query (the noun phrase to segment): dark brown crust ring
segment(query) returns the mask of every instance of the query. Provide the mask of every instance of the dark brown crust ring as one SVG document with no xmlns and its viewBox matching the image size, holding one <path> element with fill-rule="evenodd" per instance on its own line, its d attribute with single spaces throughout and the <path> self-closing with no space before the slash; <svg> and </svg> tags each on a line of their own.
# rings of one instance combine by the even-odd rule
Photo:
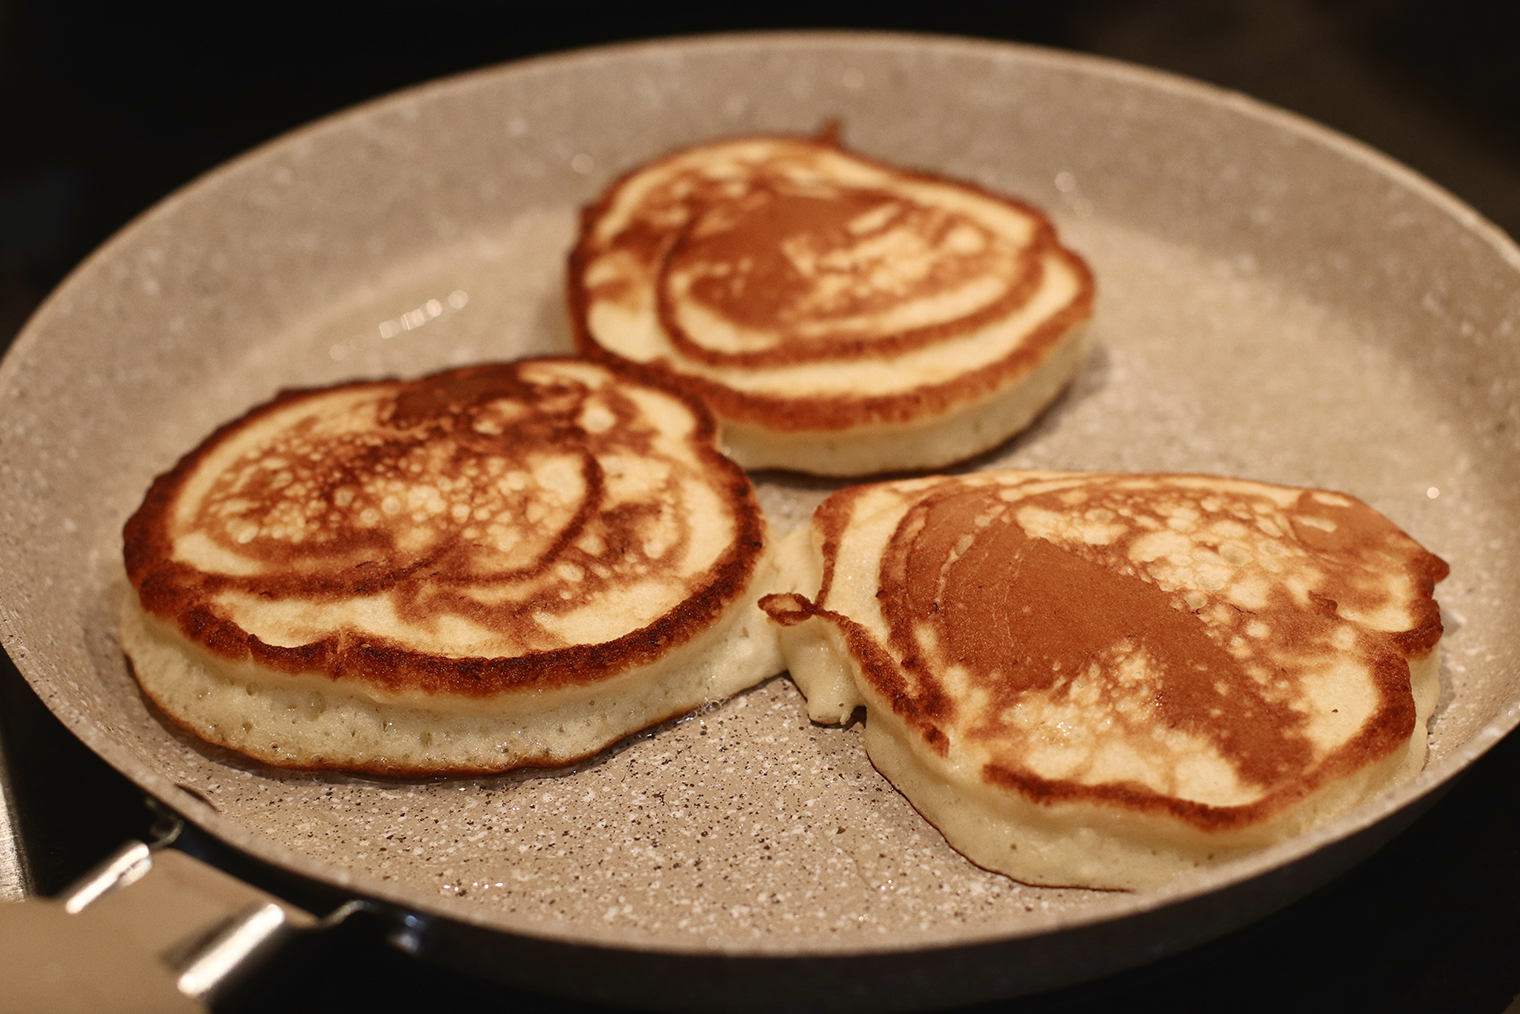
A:
<svg viewBox="0 0 1520 1014">
<path fill-rule="evenodd" d="M 1077 273 L 1083 287 L 1077 298 L 1030 334 L 1021 345 L 1004 358 L 942 384 L 920 387 L 902 395 L 809 397 L 795 400 L 782 397 L 741 392 L 718 382 L 678 371 L 659 361 L 641 364 L 668 384 L 682 388 L 708 402 L 721 417 L 781 432 L 841 431 L 868 425 L 908 424 L 946 415 L 958 408 L 971 405 L 1015 384 L 1042 362 L 1071 329 L 1091 318 L 1094 283 L 1085 262 L 1064 248 L 1052 252 L 1068 262 Z M 572 318 L 577 349 L 589 358 L 608 363 L 632 363 L 596 345 L 586 332 L 582 319 Z"/>
<path fill-rule="evenodd" d="M 779 432 L 824 432 L 848 430 L 863 426 L 905 424 L 947 415 L 1011 387 L 1037 367 L 1073 328 L 1091 318 L 1096 284 L 1084 259 L 1057 244 L 1053 224 L 1036 208 L 971 184 L 926 172 L 889 168 L 891 172 L 908 178 L 963 188 L 1026 213 L 1041 223 L 1034 245 L 1045 253 L 1059 256 L 1078 278 L 1079 290 L 1071 302 L 1029 335 L 1007 356 L 943 383 L 895 395 L 869 396 L 815 396 L 798 399 L 741 392 L 712 379 L 686 373 L 659 359 L 643 365 L 665 378 L 666 383 L 682 387 L 705 399 L 720 417 Z M 580 354 L 605 362 L 630 362 L 598 344 L 589 329 L 589 294 L 584 281 L 586 265 L 597 252 L 592 249 L 595 222 L 606 213 L 624 186 L 636 176 L 680 157 L 689 149 L 682 149 L 635 169 L 611 185 L 601 199 L 582 210 L 580 236 L 568 259 L 567 298 L 573 339 Z M 946 339 L 949 333 L 936 327 L 872 340 L 857 351 L 841 352 L 837 358 L 855 358 L 861 351 L 885 358 Z M 775 139 L 820 145 L 869 162 L 827 139 L 773 136 L 725 138 L 725 143 Z M 782 349 L 760 353 L 765 364 L 782 365 L 809 361 L 817 357 L 785 355 Z"/>
<path fill-rule="evenodd" d="M 1445 562 L 1399 531 L 1398 536 L 1413 548 L 1407 567 L 1419 595 L 1410 629 L 1381 635 L 1387 640 L 1371 659 L 1378 706 L 1356 735 L 1314 766 L 1311 771 L 1251 804 L 1231 807 L 1214 806 L 1164 795 L 1142 785 L 1122 783 L 1095 785 L 1049 780 L 991 762 L 981 772 L 985 781 L 1015 792 L 1032 803 L 1049 806 L 1064 802 L 1095 802 L 1173 818 L 1206 831 L 1224 831 L 1256 825 L 1286 810 L 1324 786 L 1404 747 L 1413 732 L 1416 713 L 1410 689 L 1409 658 L 1421 656 L 1433 648 L 1442 634 L 1439 606 L 1432 597 L 1435 585 L 1450 572 Z M 955 704 L 931 673 L 910 656 L 899 662 L 860 624 L 826 607 L 840 542 L 852 514 L 854 500 L 870 487 L 845 488 L 827 499 L 815 512 L 814 524 L 823 537 L 823 576 L 814 602 L 799 596 L 768 596 L 761 604 L 775 621 L 789 626 L 813 615 L 834 625 L 875 693 L 886 700 L 896 717 L 917 733 L 932 752 L 947 757 L 948 745 L 940 724 L 951 716 Z M 922 503 L 942 491 L 962 489 L 957 479 L 951 479 L 915 492 L 914 503 Z M 1337 603 L 1319 596 L 1318 607 L 1333 613 Z M 1371 511 L 1361 500 L 1334 492 L 1364 509 Z M 1304 490 L 1301 498 L 1331 491 Z M 1206 476 L 1168 476 L 1186 479 L 1212 479 Z M 910 510 L 899 524 L 898 533 L 912 515 Z M 1097 478 L 1135 478 L 1126 476 L 1093 476 Z"/>
<path fill-rule="evenodd" d="M 679 400 L 690 410 L 696 426 L 689 439 L 734 516 L 736 538 L 709 570 L 704 585 L 655 622 L 605 643 L 533 651 L 507 658 L 453 658 L 407 649 L 378 638 L 339 633 L 309 644 L 286 648 L 269 644 L 203 605 L 206 593 L 238 585 L 239 578 L 208 574 L 172 560 L 168 517 L 185 481 L 214 448 L 242 427 L 309 395 L 370 387 L 394 387 L 398 392 L 425 391 L 428 385 L 477 381 L 489 386 L 492 374 L 512 373 L 534 363 L 577 362 L 563 357 L 546 357 L 513 363 L 462 368 L 411 381 L 355 382 L 328 387 L 287 390 L 218 429 L 155 482 L 123 530 L 125 569 L 144 609 L 213 655 L 231 661 L 250 661 L 285 673 L 321 673 L 333 679 L 362 681 L 387 689 L 481 697 L 509 691 L 587 685 L 655 660 L 707 628 L 748 586 L 764 546 L 764 522 L 745 472 L 715 449 L 716 424 L 707 408 L 690 395 L 674 390 L 635 364 L 601 364 L 621 379 L 656 389 Z"/>
<path fill-rule="evenodd" d="M 1021 270 L 1017 282 L 998 300 L 968 316 L 952 321 L 915 328 L 879 337 L 842 342 L 838 338 L 790 339 L 784 348 L 732 354 L 711 349 L 694 342 L 674 318 L 666 282 L 669 261 L 680 252 L 691 230 L 689 225 L 678 232 L 662 256 L 656 284 L 658 316 L 673 345 L 689 358 L 714 366 L 764 367 L 793 365 L 808 362 L 892 357 L 963 335 L 1021 309 L 1038 289 L 1043 275 L 1041 256 L 1058 245 L 1053 224 L 1034 207 L 969 184 L 954 184 L 1025 213 L 1038 222 L 1035 235 L 1029 246 L 1020 252 Z M 894 170 L 898 175 L 927 182 L 945 183 L 950 181 L 919 172 Z"/>
</svg>

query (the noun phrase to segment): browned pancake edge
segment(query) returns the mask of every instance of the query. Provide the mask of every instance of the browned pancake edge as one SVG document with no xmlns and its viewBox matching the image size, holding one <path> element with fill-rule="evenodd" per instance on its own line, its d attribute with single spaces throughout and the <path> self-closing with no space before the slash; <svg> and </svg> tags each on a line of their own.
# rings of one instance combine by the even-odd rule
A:
<svg viewBox="0 0 1520 1014">
<path fill-rule="evenodd" d="M 837 630 L 869 687 L 925 750 L 945 757 L 950 745 L 943 728 L 964 703 L 924 658 L 909 626 L 926 618 L 935 625 L 942 647 L 973 672 L 983 688 L 1013 699 L 1021 687 L 1051 682 L 1051 671 L 1083 664 L 1117 638 L 1140 638 L 1160 655 L 1167 673 L 1159 692 L 1168 722 L 1205 735 L 1249 777 L 1271 788 L 1253 804 L 1216 806 L 1167 795 L 1138 784 L 1092 784 L 1040 778 L 1011 756 L 985 765 L 979 774 L 986 784 L 1036 804 L 1088 803 L 1177 820 L 1205 832 L 1227 832 L 1266 822 L 1329 784 L 1405 748 L 1416 729 L 1409 660 L 1426 656 L 1441 638 L 1442 624 L 1433 586 L 1448 575 L 1449 566 L 1363 502 L 1344 493 L 1301 489 L 1295 507 L 1311 520 L 1293 527 L 1297 539 L 1339 576 L 1334 586 L 1313 594 L 1309 611 L 1274 600 L 1276 625 L 1309 628 L 1334 616 L 1339 602 L 1356 603 L 1360 567 L 1397 567 L 1415 586 L 1414 621 L 1406 630 L 1365 632 L 1357 649 L 1370 659 L 1377 699 L 1374 713 L 1354 737 L 1306 771 L 1296 737 L 1301 717 L 1264 696 L 1193 619 L 1185 603 L 1099 554 L 1090 560 L 1019 531 L 1017 524 L 991 525 L 966 546 L 954 518 L 995 511 L 996 485 L 969 487 L 954 478 L 931 484 L 915 495 L 882 560 L 878 595 L 892 632 L 888 645 L 849 617 L 828 608 L 840 541 L 855 502 L 869 487 L 851 487 L 831 495 L 816 511 L 813 525 L 822 538 L 823 576 L 815 601 L 796 595 L 768 596 L 761 606 L 783 625 L 818 616 Z M 966 566 L 956 589 L 924 585 L 948 554 Z M 1336 513 L 1337 529 L 1330 535 L 1313 524 L 1320 494 L 1350 504 Z M 1217 476 L 1091 475 L 1095 483 L 1156 479 L 1213 482 Z M 1003 598 L 995 585 L 1012 580 L 1005 599 L 1015 608 L 999 612 L 990 606 Z M 921 533 L 937 524 L 941 529 L 927 548 Z M 988 634 L 1016 625 L 1013 639 Z M 1188 679 L 1187 671 L 1206 669 L 1207 679 Z"/>
<path fill-rule="evenodd" d="M 334 391 L 370 389 L 388 394 L 395 417 L 413 434 L 459 431 L 474 410 L 501 391 L 522 389 L 521 370 L 536 363 L 577 362 L 558 357 L 452 369 L 413 381 L 362 381 L 322 388 L 290 389 L 222 426 L 154 482 L 123 530 L 125 570 L 144 610 L 217 659 L 255 664 L 283 673 L 319 673 L 346 685 L 369 684 L 386 691 L 455 695 L 470 698 L 587 685 L 656 660 L 708 628 L 748 588 L 765 545 L 764 521 L 744 471 L 715 449 L 716 424 L 707 408 L 690 394 L 674 391 L 656 375 L 631 364 L 602 363 L 621 383 L 652 388 L 683 403 L 696 422 L 689 439 L 735 520 L 738 535 L 686 598 L 656 621 L 608 642 L 529 651 L 513 657 L 462 657 L 410 650 L 379 638 L 342 630 L 300 646 L 269 645 L 208 606 L 209 594 L 229 588 L 272 598 L 289 591 L 319 598 L 364 594 L 410 582 L 444 589 L 468 567 L 468 553 L 458 551 L 457 539 L 424 558 L 397 565 L 379 537 L 350 547 L 367 566 L 330 573 L 286 571 L 246 578 L 207 573 L 171 558 L 170 517 L 187 481 L 214 450 L 242 429 L 299 400 Z M 561 419 L 548 419 L 535 438 L 550 441 L 585 440 Z M 408 441 L 400 432 L 389 451 L 404 453 Z"/>
<path fill-rule="evenodd" d="M 948 415 L 1013 388 L 1046 360 L 1065 338 L 1092 317 L 1096 285 L 1090 268 L 1079 255 L 1059 245 L 1050 219 L 1030 204 L 971 183 L 919 170 L 901 169 L 874 162 L 825 138 L 757 135 L 723 139 L 719 144 L 757 140 L 777 140 L 829 149 L 876 165 L 906 179 L 956 186 L 1040 220 L 1041 226 L 1028 261 L 1036 266 L 1041 252 L 1059 257 L 1080 280 L 1077 295 L 1004 357 L 945 381 L 886 396 L 812 395 L 795 398 L 741 391 L 659 360 L 643 364 L 669 382 L 702 397 L 720 417 L 783 433 L 823 432 L 914 423 Z M 585 281 L 586 265 L 597 253 L 592 230 L 629 184 L 643 174 L 694 151 L 688 147 L 636 168 L 611 185 L 600 199 L 582 210 L 580 238 L 568 257 L 567 299 L 573 339 L 581 354 L 606 361 L 627 361 L 599 345 L 588 324 L 589 296 Z M 983 323 L 982 315 L 946 326 L 927 327 L 875 339 L 867 345 L 822 350 L 816 347 L 780 348 L 746 356 L 706 356 L 677 340 L 683 351 L 707 361 L 760 366 L 796 365 L 822 358 L 884 359 L 962 333 Z M 999 312 L 1017 308 L 1032 288 L 1021 280 Z"/>
</svg>

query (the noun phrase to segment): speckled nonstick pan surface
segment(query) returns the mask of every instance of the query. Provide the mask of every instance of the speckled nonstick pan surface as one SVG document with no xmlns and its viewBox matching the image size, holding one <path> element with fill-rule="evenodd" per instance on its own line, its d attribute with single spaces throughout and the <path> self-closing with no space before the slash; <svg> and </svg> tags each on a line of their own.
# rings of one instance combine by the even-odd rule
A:
<svg viewBox="0 0 1520 1014">
<path fill-rule="evenodd" d="M 1520 670 L 1520 252 L 1501 234 L 1440 189 L 1357 143 L 1239 96 L 1112 62 L 1008 45 L 913 37 L 819 34 L 685 40 L 594 51 L 512 65 L 409 91 L 308 127 L 220 169 L 151 210 L 80 267 L 33 318 L 0 369 L 0 631 L 20 670 L 69 728 L 128 777 L 227 843 L 300 874 L 435 916 L 435 956 L 538 988 L 676 1007 L 918 1007 L 1037 990 L 1137 964 L 1233 928 L 1312 889 L 1375 847 L 1518 720 Z M 1416 782 L 1316 833 L 1149 895 L 1027 888 L 960 859 L 867 763 L 859 730 L 812 726 L 787 678 L 633 737 L 576 767 L 479 779 L 407 781 L 271 770 L 191 740 L 143 703 L 114 640 L 114 607 L 123 590 L 119 528 L 152 478 L 217 424 L 283 387 L 427 370 L 570 347 L 560 286 L 578 209 L 619 173 L 683 144 L 746 131 L 811 132 L 835 118 L 857 150 L 1021 195 L 1045 207 L 1099 278 L 1095 352 L 1068 393 L 1026 434 L 973 465 L 1202 471 L 1347 490 L 1371 502 L 1452 564 L 1439 593 L 1449 628 L 1429 765 Z M 831 484 L 762 475 L 760 494 L 778 532 L 799 524 Z"/>
</svg>

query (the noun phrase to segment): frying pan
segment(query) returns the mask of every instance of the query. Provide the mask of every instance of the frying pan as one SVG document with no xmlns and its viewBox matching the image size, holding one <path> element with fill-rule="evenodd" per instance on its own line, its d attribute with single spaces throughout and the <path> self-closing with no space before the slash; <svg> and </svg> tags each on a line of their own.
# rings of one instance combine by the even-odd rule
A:
<svg viewBox="0 0 1520 1014">
<path fill-rule="evenodd" d="M 1377 848 L 1520 719 L 1520 604 L 1505 592 L 1520 558 L 1520 250 L 1441 189 L 1353 141 L 1235 94 L 1104 60 L 1004 44 L 894 35 L 776 34 L 658 42 L 529 61 L 420 87 L 314 124 L 227 165 L 164 201 L 94 254 L 39 309 L 0 368 L 0 636 L 27 680 L 70 730 L 144 790 L 222 841 L 290 872 L 418 914 L 438 959 L 533 988 L 679 1009 L 905 1009 L 1036 991 L 1129 967 L 1218 935 L 1296 899 Z M 1027 887 L 978 869 L 956 855 L 868 765 L 857 728 L 814 727 L 786 678 L 634 736 L 579 766 L 474 779 L 406 781 L 268 769 L 186 737 L 139 697 L 114 638 L 114 609 L 124 591 L 118 530 L 153 477 L 215 426 L 282 387 L 390 374 L 412 376 L 454 364 L 569 348 L 560 285 L 577 211 L 620 172 L 697 139 L 764 131 L 812 132 L 833 119 L 856 150 L 1024 196 L 1046 208 L 1099 278 L 1094 354 L 1065 396 L 1027 433 L 970 465 L 1210 472 L 1346 490 L 1367 500 L 1451 563 L 1453 576 L 1439 588 L 1448 634 L 1428 765 L 1414 782 L 1306 836 L 1149 893 L 1127 894 Z M 770 473 L 756 479 L 776 531 L 797 526 L 834 484 Z"/>
</svg>

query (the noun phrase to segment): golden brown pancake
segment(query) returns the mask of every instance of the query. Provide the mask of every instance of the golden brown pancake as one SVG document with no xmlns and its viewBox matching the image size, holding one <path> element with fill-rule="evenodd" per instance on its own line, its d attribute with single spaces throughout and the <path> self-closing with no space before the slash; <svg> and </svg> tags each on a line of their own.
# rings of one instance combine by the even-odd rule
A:
<svg viewBox="0 0 1520 1014">
<path fill-rule="evenodd" d="M 1225 861 L 1319 824 L 1419 773 L 1438 690 L 1440 615 L 1431 592 L 1448 568 L 1377 512 L 1345 494 L 1212 477 L 1003 471 L 850 487 L 828 498 L 807 527 L 779 549 L 783 578 L 796 591 L 762 598 L 762 606 L 783 628 L 782 651 L 816 721 L 843 722 L 859 704 L 867 708 L 866 744 L 874 763 L 959 850 L 978 864 L 1033 884 L 1144 889 L 1194 868 Z"/>
<path fill-rule="evenodd" d="M 789 137 L 750 137 L 700 145 L 651 163 L 623 178 L 584 213 L 580 239 L 570 258 L 568 298 L 578 346 L 584 353 L 648 364 L 707 401 L 719 417 L 728 452 L 747 468 L 780 467 L 836 476 L 942 466 L 991 448 L 1028 424 L 1071 378 L 1084 356 L 1094 283 L 1084 261 L 1058 243 L 1053 224 L 1035 208 L 962 182 L 891 168 L 852 154 L 827 141 Z"/>
<path fill-rule="evenodd" d="M 414 381 L 363 382 L 284 393 L 222 427 L 155 482 L 124 530 L 126 570 L 134 589 L 122 612 L 122 640 L 143 689 L 170 717 L 203 738 L 276 765 L 398 773 L 495 771 L 526 764 L 562 764 L 588 755 L 631 732 L 753 684 L 782 670 L 773 632 L 753 603 L 770 574 L 765 525 L 746 475 L 715 449 L 715 421 L 698 401 L 665 388 L 640 370 L 565 358 L 463 368 Z"/>
</svg>

